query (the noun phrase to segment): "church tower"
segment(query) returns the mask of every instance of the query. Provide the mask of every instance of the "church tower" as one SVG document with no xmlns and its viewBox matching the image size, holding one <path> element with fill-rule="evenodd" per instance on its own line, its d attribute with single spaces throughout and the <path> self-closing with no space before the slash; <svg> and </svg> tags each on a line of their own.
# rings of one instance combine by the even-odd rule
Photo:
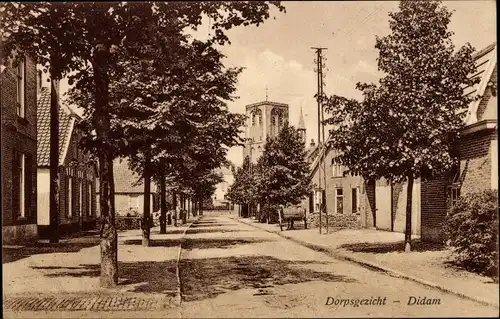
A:
<svg viewBox="0 0 500 319">
<path fill-rule="evenodd" d="M 266 141 L 266 137 L 277 137 L 281 129 L 288 120 L 289 116 L 289 107 L 287 104 L 267 101 L 246 105 L 246 111 L 247 119 L 245 127 L 245 143 L 243 151 L 244 158 L 249 155 L 253 163 L 255 163 L 262 153 L 264 149 L 264 145 Z"/>
<path fill-rule="evenodd" d="M 302 106 L 301 105 L 300 111 L 300 115 L 298 124 L 297 129 L 301 137 L 302 142 L 305 144 L 306 142 L 306 131 L 303 114 L 302 110 Z"/>
</svg>

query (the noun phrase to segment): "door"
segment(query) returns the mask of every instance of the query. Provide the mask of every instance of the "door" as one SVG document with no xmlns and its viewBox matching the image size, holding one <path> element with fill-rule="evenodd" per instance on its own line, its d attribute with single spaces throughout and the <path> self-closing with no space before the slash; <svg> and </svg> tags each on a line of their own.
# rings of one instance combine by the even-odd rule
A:
<svg viewBox="0 0 500 319">
<path fill-rule="evenodd" d="M 375 225 L 377 229 L 391 230 L 391 185 L 376 185 L 375 191 L 376 201 L 375 199 L 376 207 L 376 225 Z"/>
<path fill-rule="evenodd" d="M 314 211 L 314 192 L 310 192 L 309 195 L 309 213 L 313 213 Z"/>
<path fill-rule="evenodd" d="M 352 209 L 351 210 L 352 214 L 357 214 L 359 210 L 358 195 L 358 189 L 356 188 L 352 188 L 352 192 L 351 201 L 352 201 L 351 205 Z"/>
</svg>

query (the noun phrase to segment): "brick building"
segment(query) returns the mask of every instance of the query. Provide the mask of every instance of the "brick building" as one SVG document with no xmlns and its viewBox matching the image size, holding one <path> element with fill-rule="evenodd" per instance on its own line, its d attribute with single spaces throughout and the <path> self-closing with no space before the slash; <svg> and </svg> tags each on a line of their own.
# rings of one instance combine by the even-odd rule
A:
<svg viewBox="0 0 500 319">
<path fill-rule="evenodd" d="M 498 189 L 498 160 L 497 121 L 497 42 L 476 53 L 474 57 L 477 67 L 477 72 L 473 76 L 480 78 L 480 82 L 475 86 L 465 88 L 464 93 L 477 95 L 482 98 L 470 104 L 465 121 L 466 126 L 461 132 L 459 151 L 460 164 L 457 169 L 443 177 L 427 183 L 422 183 L 421 197 L 422 207 L 422 239 L 430 241 L 440 241 L 441 226 L 447 212 L 454 204 L 459 196 L 488 189 Z"/>
<path fill-rule="evenodd" d="M 416 180 L 413 187 L 412 226 L 412 234 L 421 235 L 422 240 L 429 241 L 440 241 L 442 224 L 449 210 L 461 195 L 486 189 L 498 189 L 497 128 L 497 100 L 496 93 L 497 77 L 496 42 L 477 53 L 474 57 L 478 72 L 472 76 L 480 78 L 480 83 L 472 87 L 464 88 L 464 95 L 474 94 L 482 98 L 470 104 L 465 121 L 466 126 L 461 132 L 459 151 L 460 165 L 454 170 L 430 181 L 423 182 Z M 362 226 L 367 227 L 373 227 L 386 230 L 404 232 L 405 226 L 406 184 L 389 184 L 382 179 L 366 186 L 365 210 L 362 215 Z"/>
<path fill-rule="evenodd" d="M 61 103 L 59 111 L 59 229 L 61 234 L 94 228 L 96 224 L 96 187 L 97 169 L 96 165 L 79 147 L 79 142 L 83 134 L 76 124 L 82 119 L 69 108 Z M 46 88 L 40 88 L 37 110 L 38 116 L 38 146 L 37 150 L 38 166 L 37 174 L 38 176 L 37 197 L 38 216 L 37 220 L 40 237 L 47 237 L 50 220 L 49 210 L 50 170 L 50 90 Z"/>
<path fill-rule="evenodd" d="M 36 192 L 37 178 L 36 174 L 37 152 L 37 119 L 36 108 L 37 74 L 35 62 L 29 56 L 23 56 L 18 63 L 9 62 L 1 71 L 0 77 L 1 127 L 2 185 L 2 236 L 4 244 L 23 242 L 37 240 L 37 222 Z"/>
<path fill-rule="evenodd" d="M 319 180 L 321 177 L 321 187 L 324 191 L 323 195 L 326 200 L 326 210 L 328 214 L 328 222 L 329 226 L 342 228 L 346 227 L 353 228 L 361 227 L 361 212 L 365 210 L 366 203 L 363 194 L 365 190 L 363 179 L 358 176 L 344 175 L 345 168 L 334 161 L 335 151 L 332 147 L 322 148 L 310 148 L 317 150 L 313 153 L 317 154 L 311 165 L 311 182 L 316 186 L 320 184 Z M 302 206 L 307 207 L 307 211 L 309 223 L 312 227 L 319 226 L 319 217 L 320 205 L 318 197 L 312 192 L 307 200 L 302 201 Z M 319 168 L 321 160 L 325 160 L 326 186 L 323 178 L 323 172 Z M 326 226 L 325 216 L 323 216 L 322 225 Z"/>
</svg>

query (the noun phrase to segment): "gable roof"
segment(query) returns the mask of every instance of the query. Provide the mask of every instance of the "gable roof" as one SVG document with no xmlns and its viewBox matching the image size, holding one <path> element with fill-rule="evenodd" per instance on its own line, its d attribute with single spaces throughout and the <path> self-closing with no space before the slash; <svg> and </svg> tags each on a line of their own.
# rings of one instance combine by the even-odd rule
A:
<svg viewBox="0 0 500 319">
<path fill-rule="evenodd" d="M 46 87 L 43 87 L 37 101 L 37 165 L 40 167 L 46 167 L 50 166 L 50 112 L 51 96 L 50 89 Z M 78 120 L 78 116 L 67 107 L 60 105 L 59 110 L 59 165 L 63 165 L 64 161 L 74 127 L 75 121 Z"/>
<path fill-rule="evenodd" d="M 115 188 L 115 193 L 144 193 L 144 187 L 143 178 L 142 178 L 128 167 L 128 160 L 119 158 L 114 160 L 113 164 L 113 168 Z M 151 186 L 151 191 L 152 193 L 156 192 L 156 185 L 152 181 Z"/>
<path fill-rule="evenodd" d="M 477 72 L 470 76 L 474 78 L 477 77 L 481 78 L 480 82 L 473 86 L 466 87 L 463 94 L 467 95 L 474 94 L 474 95 L 483 96 L 487 87 L 489 81 L 490 81 L 497 64 L 497 43 L 495 42 L 477 53 L 473 56 L 477 68 Z M 465 125 L 470 125 L 476 123 L 478 120 L 478 108 L 482 99 L 475 100 L 469 106 L 465 120 Z"/>
</svg>

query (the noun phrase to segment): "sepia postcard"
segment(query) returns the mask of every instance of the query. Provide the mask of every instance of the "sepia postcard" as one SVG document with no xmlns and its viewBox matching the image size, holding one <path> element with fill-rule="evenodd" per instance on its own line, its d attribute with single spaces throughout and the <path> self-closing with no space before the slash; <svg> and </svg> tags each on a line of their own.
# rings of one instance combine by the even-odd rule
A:
<svg viewBox="0 0 500 319">
<path fill-rule="evenodd" d="M 181 1 L 83 2 L 0 2 L 0 61 L 3 318 L 335 318 L 499 317 L 497 66 L 496 1 L 376 0 L 372 1 Z"/>
</svg>

